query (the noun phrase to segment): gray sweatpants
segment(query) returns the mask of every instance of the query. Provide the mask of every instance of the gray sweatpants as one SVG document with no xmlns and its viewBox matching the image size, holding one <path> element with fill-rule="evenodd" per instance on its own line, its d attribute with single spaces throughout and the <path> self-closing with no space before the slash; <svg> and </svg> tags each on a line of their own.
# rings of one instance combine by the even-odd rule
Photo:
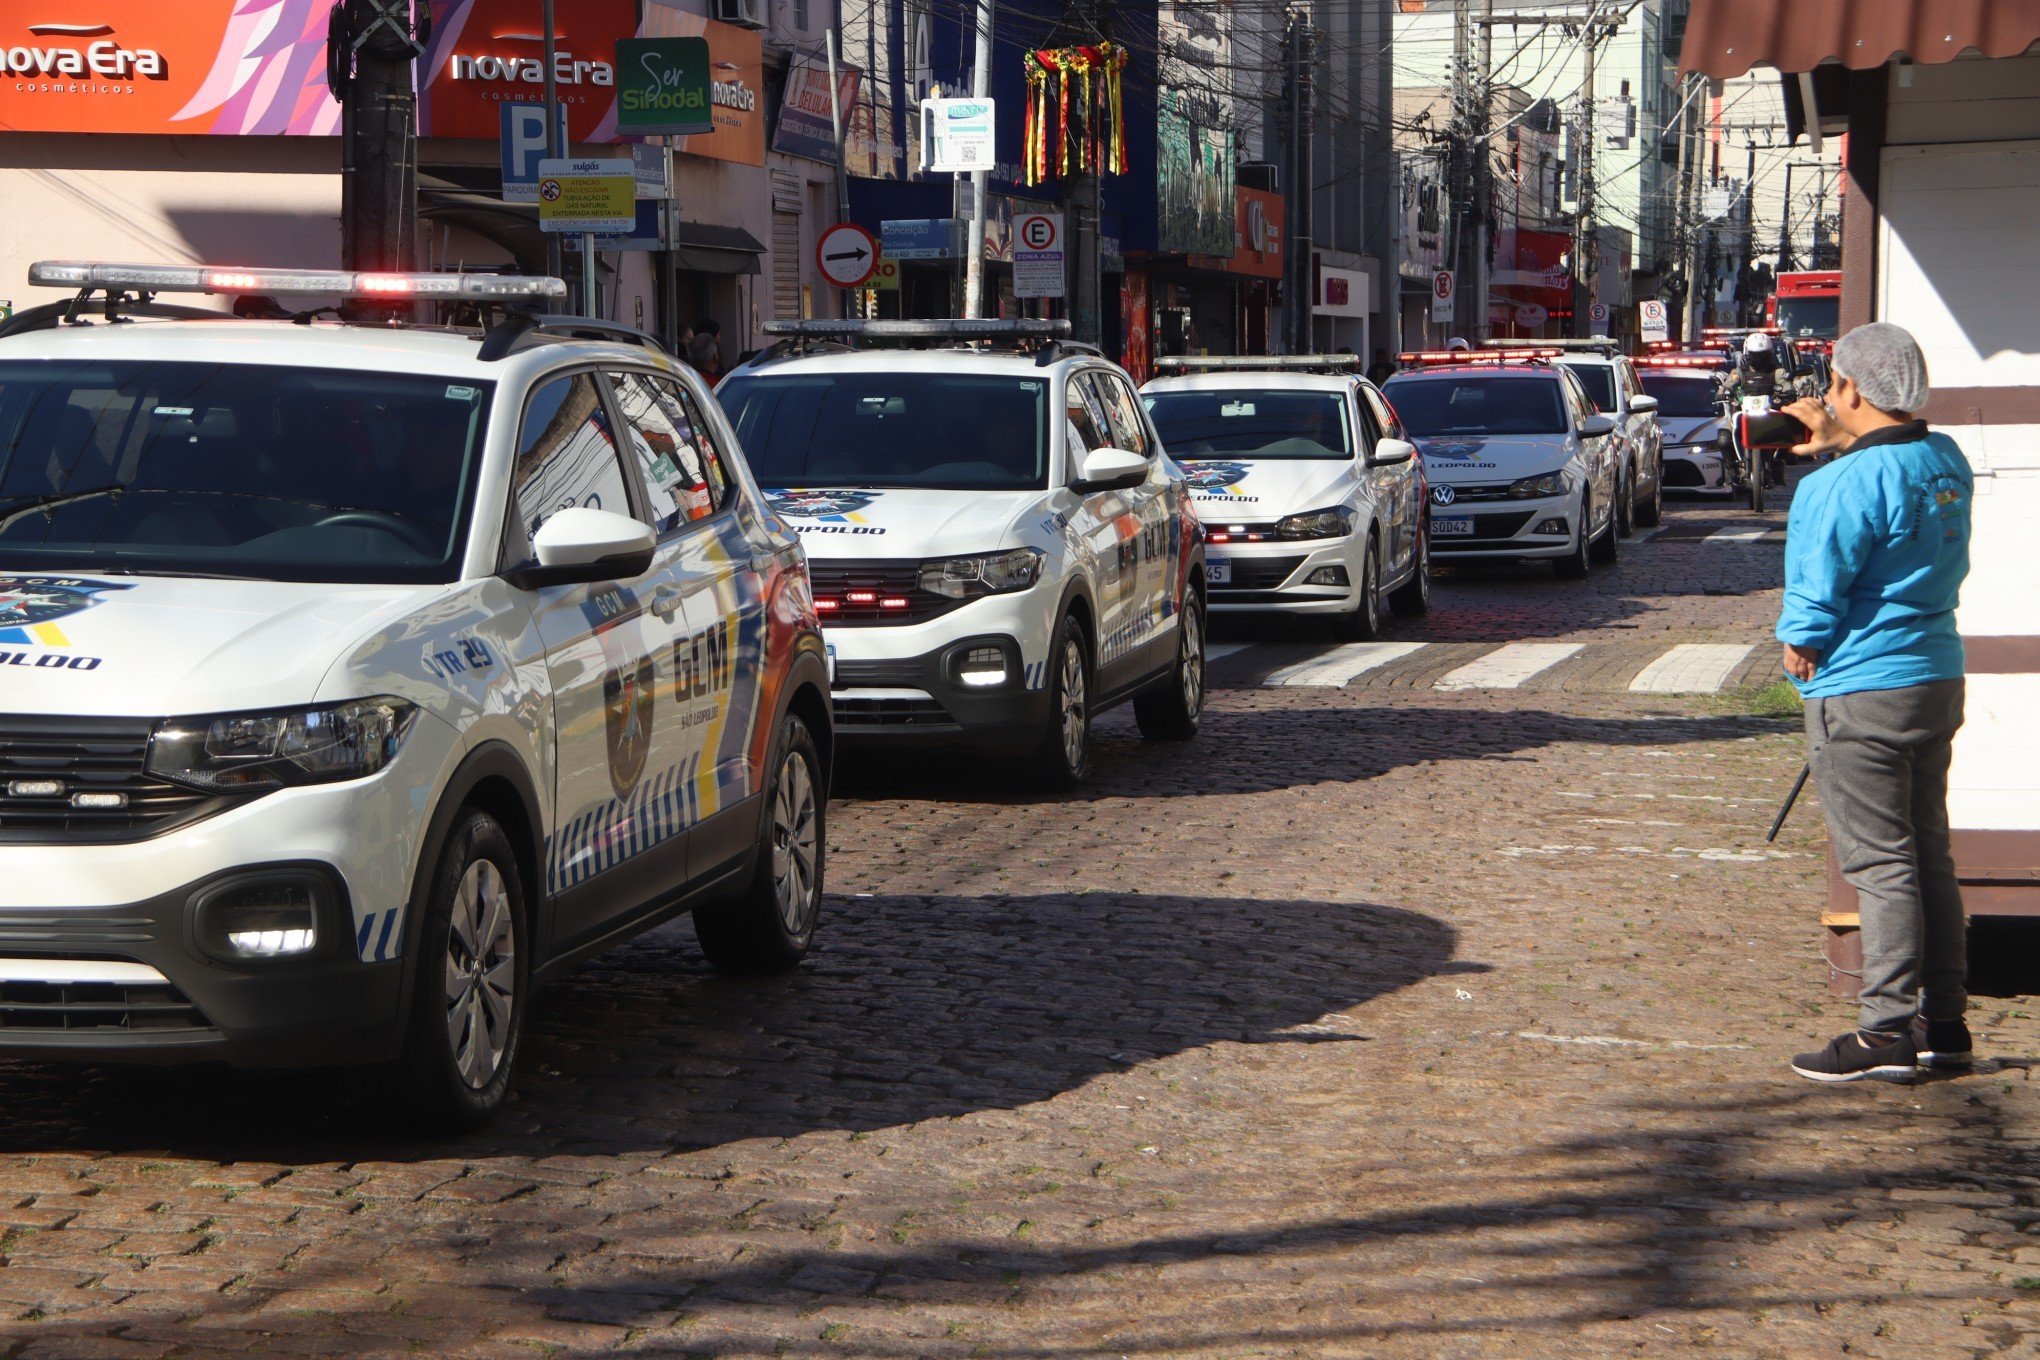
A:
<svg viewBox="0 0 2040 1360">
<path fill-rule="evenodd" d="M 1947 785 L 1953 736 L 1963 721 L 1964 680 L 1955 679 L 1893 690 L 1860 692 L 1806 700 L 1805 721 L 1811 762 L 1837 860 L 1858 895 L 1864 961 L 1859 1024 L 1866 1031 L 1901 1033 L 1917 1013 L 1935 1019 L 1960 1018 L 1967 1006 L 1965 916 L 1949 844 Z"/>
</svg>

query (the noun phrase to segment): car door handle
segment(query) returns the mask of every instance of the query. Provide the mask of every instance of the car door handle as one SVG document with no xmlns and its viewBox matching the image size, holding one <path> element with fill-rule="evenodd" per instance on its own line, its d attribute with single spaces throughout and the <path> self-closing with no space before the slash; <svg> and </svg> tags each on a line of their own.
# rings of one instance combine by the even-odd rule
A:
<svg viewBox="0 0 2040 1360">
<path fill-rule="evenodd" d="M 681 606 L 681 593 L 675 588 L 662 585 L 653 591 L 650 607 L 651 612 L 665 622 L 670 623 Z"/>
</svg>

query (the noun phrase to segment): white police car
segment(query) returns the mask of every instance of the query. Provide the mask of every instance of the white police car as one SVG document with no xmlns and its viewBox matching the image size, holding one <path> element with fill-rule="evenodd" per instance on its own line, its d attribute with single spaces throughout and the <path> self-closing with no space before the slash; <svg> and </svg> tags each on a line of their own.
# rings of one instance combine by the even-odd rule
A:
<svg viewBox="0 0 2040 1360">
<path fill-rule="evenodd" d="M 1206 528 L 1211 606 L 1214 611 L 1276 610 L 1332 618 L 1347 637 L 1369 639 L 1380 633 L 1384 597 L 1401 613 L 1422 614 L 1430 603 L 1430 564 L 1423 468 L 1412 445 L 1394 434 L 1394 416 L 1374 386 L 1355 374 L 1351 356 L 1289 356 L 1268 358 L 1174 358 L 1158 361 L 1159 376 L 1142 389 L 1143 399 L 1167 450 L 1187 475 L 1192 497 Z"/>
<path fill-rule="evenodd" d="M 1640 357 L 1635 363 L 1645 392 L 1659 399 L 1658 420 L 1663 433 L 1666 484 L 1669 488 L 1734 492 L 1727 459 L 1721 446 L 1725 410 L 1719 377 L 1729 370 L 1721 358 L 1702 354 L 1661 353 Z"/>
<path fill-rule="evenodd" d="M 1664 482 L 1663 433 L 1657 416 L 1658 400 L 1644 389 L 1632 360 L 1614 349 L 1612 342 L 1573 340 L 1559 342 L 1558 363 L 1579 379 L 1596 408 L 1611 418 L 1619 486 L 1615 503 L 1619 536 L 1629 537 L 1637 527 L 1652 528 L 1661 523 Z"/>
<path fill-rule="evenodd" d="M 38 264 L 31 279 L 80 291 L 0 326 L 0 1058 L 372 1065 L 373 1082 L 412 1122 L 445 1129 L 478 1123 L 504 1100 L 533 986 L 590 953 L 688 909 L 710 960 L 732 970 L 788 967 L 806 950 L 820 906 L 831 739 L 826 660 L 798 542 L 763 506 L 726 422 L 696 375 L 623 327 L 537 314 L 559 280 Z M 490 330 L 233 319 L 136 297 L 177 292 L 447 302 L 506 313 Z"/>
<path fill-rule="evenodd" d="M 1177 740 L 1195 735 L 1204 698 L 1205 551 L 1182 473 L 1163 454 L 1128 376 L 1090 347 L 1066 342 L 1067 322 L 989 321 L 772 322 L 766 332 L 788 337 L 727 377 L 717 389 L 774 508 L 803 538 L 833 664 L 838 738 L 957 743 L 1026 755 L 1043 782 L 1069 786 L 1086 775 L 1094 717 L 1108 706 L 1131 699 L 1143 736 Z M 867 349 L 872 343 L 921 344 L 924 348 Z"/>
<path fill-rule="evenodd" d="M 1383 393 L 1423 458 L 1430 487 L 1432 552 L 1440 557 L 1550 558 L 1562 577 L 1584 578 L 1593 562 L 1614 562 L 1618 552 L 1616 500 L 1620 488 L 1610 418 L 1596 411 L 1575 375 L 1546 359 L 1448 350 L 1402 355 L 1406 369 L 1384 385 Z"/>
</svg>

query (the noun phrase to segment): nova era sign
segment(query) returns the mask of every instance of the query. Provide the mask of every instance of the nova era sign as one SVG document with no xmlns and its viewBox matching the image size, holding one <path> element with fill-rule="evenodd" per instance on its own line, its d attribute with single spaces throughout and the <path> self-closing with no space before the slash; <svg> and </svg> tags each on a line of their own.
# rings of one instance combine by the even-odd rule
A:
<svg viewBox="0 0 2040 1360">
<path fill-rule="evenodd" d="M 129 49 L 109 39 L 100 39 L 85 47 L 24 45 L 0 48 L 0 72 L 25 77 L 50 77 L 55 76 L 120 78 L 132 76 L 160 79 L 167 77 L 169 67 L 161 53 L 151 48 Z M 65 26 L 37 25 L 29 31 L 39 34 Z"/>
<path fill-rule="evenodd" d="M 508 56 L 469 56 L 455 55 L 450 63 L 453 80 L 513 82 L 543 85 L 545 77 L 543 60 L 536 57 Z M 597 60 L 575 58 L 570 52 L 560 51 L 555 54 L 554 77 L 557 84 L 611 86 L 616 83 L 614 67 L 609 63 Z"/>
</svg>

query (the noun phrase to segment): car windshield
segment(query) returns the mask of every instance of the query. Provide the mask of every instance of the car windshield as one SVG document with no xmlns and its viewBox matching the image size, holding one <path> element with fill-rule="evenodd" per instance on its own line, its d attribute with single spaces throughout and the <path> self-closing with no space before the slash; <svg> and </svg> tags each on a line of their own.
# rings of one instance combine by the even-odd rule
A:
<svg viewBox="0 0 2040 1360">
<path fill-rule="evenodd" d="M 1800 337 L 1833 338 L 1839 332 L 1839 298 L 1832 296 L 1821 297 L 1807 296 L 1803 297 L 1778 297 L 1777 302 L 1777 320 L 1781 332 L 1787 336 Z"/>
<path fill-rule="evenodd" d="M 1614 369 L 1606 365 L 1564 363 L 1565 367 L 1579 379 L 1591 400 L 1600 412 L 1611 413 L 1616 409 Z"/>
<path fill-rule="evenodd" d="M 1383 390 L 1408 431 L 1419 437 L 1459 434 L 1565 434 L 1568 428 L 1559 382 L 1551 377 L 1472 375 L 1449 377 L 1411 376 L 1391 379 Z"/>
<path fill-rule="evenodd" d="M 1644 391 L 1660 401 L 1658 415 L 1666 417 L 1709 417 L 1718 414 L 1716 403 L 1716 384 L 1712 378 L 1676 375 L 1661 372 L 1645 371 L 1640 375 Z"/>
<path fill-rule="evenodd" d="M 1045 489 L 1048 475 L 1047 379 L 967 372 L 855 371 L 739 375 L 717 389 L 760 485 L 770 488 L 839 486 L 967 490 Z"/>
<path fill-rule="evenodd" d="M 1227 390 L 1181 390 L 1146 393 L 1144 400 L 1165 447 L 1174 458 L 1194 460 L 1224 455 L 1263 459 L 1349 459 L 1353 445 L 1347 402 L 1342 394 L 1333 392 L 1279 392 L 1240 388 Z"/>
<path fill-rule="evenodd" d="M 400 374 L 224 363 L 43 360 L 0 362 L 0 570 L 134 572 L 348 583 L 425 583 L 456 580 L 493 384 Z"/>
</svg>

